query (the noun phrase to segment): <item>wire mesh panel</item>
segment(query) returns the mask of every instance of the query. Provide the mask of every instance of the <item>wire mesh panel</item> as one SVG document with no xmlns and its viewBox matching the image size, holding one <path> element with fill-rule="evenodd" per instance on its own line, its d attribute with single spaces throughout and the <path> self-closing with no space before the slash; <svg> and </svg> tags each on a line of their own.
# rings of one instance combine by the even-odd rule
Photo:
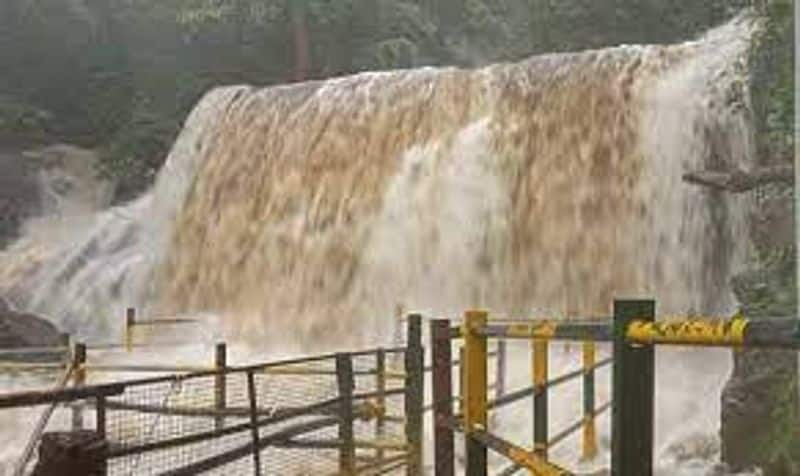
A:
<svg viewBox="0 0 800 476">
<path fill-rule="evenodd" d="M 108 475 L 212 474 L 239 475 L 291 475 L 336 474 L 340 468 L 340 448 L 345 444 L 340 433 L 342 400 L 335 356 L 286 362 L 214 373 L 208 372 L 178 377 L 155 379 L 128 384 L 123 394 L 108 399 L 105 430 L 110 449 Z M 350 444 L 355 447 L 356 467 L 377 467 L 384 459 L 397 461 L 404 451 L 403 383 L 402 368 L 389 367 L 390 358 L 384 354 L 385 372 L 378 377 L 378 351 L 353 354 L 350 358 L 352 363 L 353 438 Z M 380 390 L 389 391 L 387 397 Z"/>
<path fill-rule="evenodd" d="M 226 398 L 223 408 L 219 408 L 216 376 L 210 375 L 172 379 L 131 386 L 118 398 L 109 399 L 106 432 L 113 454 L 120 455 L 111 459 L 109 465 L 109 474 L 132 475 L 160 474 L 169 470 L 182 467 L 249 442 L 250 438 L 245 426 L 249 420 L 248 403 L 245 373 L 228 373 L 225 380 Z M 213 433 L 236 426 L 244 428 L 231 435 L 217 435 Z M 200 441 L 186 444 L 186 438 L 195 436 Z"/>
</svg>

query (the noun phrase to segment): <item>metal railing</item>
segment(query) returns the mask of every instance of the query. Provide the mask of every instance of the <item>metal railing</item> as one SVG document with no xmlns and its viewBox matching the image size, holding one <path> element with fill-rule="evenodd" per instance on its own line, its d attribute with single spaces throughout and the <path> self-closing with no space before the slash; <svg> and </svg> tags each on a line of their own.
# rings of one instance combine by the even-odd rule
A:
<svg viewBox="0 0 800 476">
<path fill-rule="evenodd" d="M 614 302 L 614 315 L 611 319 L 575 321 L 536 320 L 524 321 L 490 322 L 486 311 L 468 311 L 458 327 L 445 319 L 431 322 L 431 349 L 433 356 L 433 378 L 435 475 L 454 476 L 454 432 L 465 433 L 466 475 L 471 476 L 487 475 L 487 450 L 491 449 L 513 463 L 498 474 L 511 475 L 523 468 L 536 475 L 567 475 L 572 473 L 550 460 L 548 450 L 582 429 L 582 456 L 587 459 L 597 457 L 596 417 L 608 409 L 612 410 L 611 473 L 616 476 L 652 475 L 655 371 L 654 349 L 655 345 L 676 345 L 800 349 L 800 322 L 795 318 L 748 319 L 740 315 L 730 318 L 676 318 L 655 322 L 655 302 L 651 300 L 622 300 Z M 492 400 L 488 399 L 487 344 L 489 339 L 528 339 L 531 343 L 531 370 L 533 385 Z M 530 449 L 507 441 L 491 431 L 488 411 L 533 396 L 533 440 Z M 581 377 L 583 389 L 582 418 L 554 436 L 548 434 L 548 390 L 556 386 Z M 583 341 L 583 367 L 555 378 L 549 376 L 549 341 Z M 460 381 L 462 404 L 458 415 L 453 411 L 452 360 L 454 339 L 463 339 L 462 371 Z M 596 405 L 595 370 L 613 363 L 612 378 L 613 400 Z M 598 361 L 596 357 L 596 342 L 611 342 L 614 356 Z"/>
</svg>

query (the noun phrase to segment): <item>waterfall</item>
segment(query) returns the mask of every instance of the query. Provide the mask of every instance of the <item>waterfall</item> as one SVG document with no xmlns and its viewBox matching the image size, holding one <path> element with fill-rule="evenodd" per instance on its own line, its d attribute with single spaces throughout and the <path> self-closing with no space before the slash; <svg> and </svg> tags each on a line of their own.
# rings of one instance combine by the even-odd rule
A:
<svg viewBox="0 0 800 476">
<path fill-rule="evenodd" d="M 132 304 L 153 313 L 213 313 L 234 336 L 280 339 L 318 345 L 380 341 L 390 337 L 392 308 L 399 303 L 439 315 L 481 305 L 503 315 L 608 316 L 613 296 L 654 296 L 663 312 L 721 312 L 731 304 L 726 281 L 746 251 L 746 198 L 732 198 L 681 183 L 682 173 L 702 168 L 748 167 L 753 151 L 746 77 L 747 52 L 755 22 L 742 16 L 695 41 L 674 45 L 627 46 L 568 54 L 553 54 L 476 69 L 438 68 L 368 73 L 322 81 L 258 89 L 240 86 L 209 91 L 188 118 L 152 190 L 135 202 L 97 214 L 85 225 L 29 234 L 0 255 L 0 291 L 18 305 L 53 317 L 75 332 L 92 335 L 118 332 L 121 309 Z"/>
</svg>

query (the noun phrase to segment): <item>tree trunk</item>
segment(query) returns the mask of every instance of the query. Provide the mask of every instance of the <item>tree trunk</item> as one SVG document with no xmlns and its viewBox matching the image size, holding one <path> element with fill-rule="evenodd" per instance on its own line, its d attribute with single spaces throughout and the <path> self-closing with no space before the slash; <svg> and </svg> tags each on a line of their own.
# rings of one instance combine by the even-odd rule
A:
<svg viewBox="0 0 800 476">
<path fill-rule="evenodd" d="M 293 81 L 303 81 L 309 78 L 311 69 L 311 43 L 307 20 L 307 5 L 306 0 L 289 0 L 291 29 L 294 49 L 294 62 Z"/>
</svg>

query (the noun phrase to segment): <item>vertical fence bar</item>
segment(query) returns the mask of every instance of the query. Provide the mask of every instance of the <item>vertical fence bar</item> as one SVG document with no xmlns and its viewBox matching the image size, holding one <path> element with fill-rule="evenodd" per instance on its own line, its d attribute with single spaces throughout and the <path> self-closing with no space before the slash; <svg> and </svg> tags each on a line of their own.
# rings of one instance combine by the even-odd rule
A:
<svg viewBox="0 0 800 476">
<path fill-rule="evenodd" d="M 395 313 L 394 320 L 395 324 L 394 335 L 394 347 L 402 347 L 404 343 L 403 333 L 404 329 L 404 322 L 403 321 L 405 317 L 404 310 L 404 306 L 398 302 L 395 307 Z M 396 368 L 400 367 L 402 363 L 400 353 L 394 353 L 391 367 Z"/>
<path fill-rule="evenodd" d="M 376 440 L 383 441 L 385 433 L 386 398 L 385 399 L 386 383 L 386 354 L 384 349 L 381 348 L 376 351 L 376 391 L 378 392 L 377 403 L 379 410 L 376 415 L 375 425 Z M 385 457 L 385 451 L 381 448 L 376 448 L 376 462 L 379 466 Z"/>
<path fill-rule="evenodd" d="M 496 370 L 495 381 L 495 398 L 500 398 L 505 394 L 506 378 L 506 352 L 507 352 L 505 339 L 499 339 L 497 343 Z"/>
<path fill-rule="evenodd" d="M 422 316 L 418 314 L 410 314 L 407 320 L 407 345 L 405 359 L 405 397 L 406 435 L 409 448 L 409 459 L 406 467 L 408 476 L 414 476 L 423 474 L 424 406 L 424 351 L 422 345 Z"/>
<path fill-rule="evenodd" d="M 595 388 L 595 371 L 594 367 L 596 362 L 596 344 L 592 341 L 585 341 L 583 344 L 583 367 L 584 371 L 583 380 L 583 411 L 584 417 L 582 437 L 582 458 L 587 461 L 596 458 L 598 450 L 597 443 L 595 412 L 596 399 Z"/>
<path fill-rule="evenodd" d="M 66 364 L 70 363 L 70 333 L 60 333 L 60 340 L 61 344 L 64 349 L 62 352 L 62 361 Z"/>
<path fill-rule="evenodd" d="M 227 351 L 225 343 L 217 343 L 215 347 L 215 367 L 217 371 L 215 378 L 215 398 L 214 405 L 216 410 L 221 411 L 226 408 L 227 392 L 227 378 L 225 370 L 227 366 Z M 215 419 L 215 429 L 219 430 L 225 426 L 225 416 L 217 416 Z"/>
<path fill-rule="evenodd" d="M 468 311 L 465 315 L 463 332 L 465 344 L 464 359 L 462 359 L 464 384 L 464 425 L 466 449 L 466 476 L 487 476 L 487 449 L 483 444 L 471 437 L 470 433 L 476 430 L 487 430 L 487 387 L 488 383 L 487 368 L 487 339 L 478 332 L 487 322 L 487 313 L 483 311 Z"/>
<path fill-rule="evenodd" d="M 257 395 L 255 385 L 255 380 L 253 371 L 250 370 L 246 372 L 247 378 L 248 397 L 249 403 L 250 417 L 253 452 L 254 474 L 257 476 L 261 476 L 261 467 L 259 443 L 259 431 L 257 419 Z"/>
<path fill-rule="evenodd" d="M 464 374 L 464 370 L 466 366 L 465 361 L 465 346 L 463 345 L 459 347 L 459 389 L 458 408 L 458 412 L 463 415 L 465 412 L 465 399 L 464 401 L 466 379 Z"/>
<path fill-rule="evenodd" d="M 79 342 L 74 345 L 73 358 L 73 363 L 75 371 L 73 382 L 74 386 L 83 386 L 86 382 L 86 370 L 85 366 L 87 358 L 86 344 Z M 84 429 L 83 408 L 84 405 L 77 401 L 72 403 L 72 427 L 73 431 L 78 431 Z"/>
<path fill-rule="evenodd" d="M 616 300 L 614 304 L 614 342 L 612 429 L 612 476 L 653 476 L 654 390 L 655 383 L 654 346 L 634 346 L 626 342 L 626 332 L 631 321 L 636 320 L 654 321 L 655 312 L 655 302 L 651 300 Z"/>
<path fill-rule="evenodd" d="M 547 386 L 549 375 L 549 341 L 542 339 L 534 339 L 532 342 L 532 368 L 534 388 L 533 409 L 533 422 L 534 426 L 533 430 L 534 452 L 540 457 L 546 460 L 548 457 L 548 432 L 549 428 L 548 413 L 548 404 L 549 394 Z"/>
<path fill-rule="evenodd" d="M 131 352 L 133 345 L 133 337 L 134 333 L 136 316 L 136 312 L 135 308 L 126 308 L 125 323 L 123 338 L 124 342 L 123 343 L 127 352 Z"/>
<path fill-rule="evenodd" d="M 338 438 L 341 445 L 339 451 L 339 475 L 350 476 L 356 474 L 355 461 L 355 451 L 353 421 L 353 403 L 354 379 L 352 358 L 350 354 L 337 354 L 336 361 L 337 382 L 339 395 L 339 414 L 340 420 L 338 428 Z"/>
<path fill-rule="evenodd" d="M 434 428 L 434 450 L 435 476 L 454 476 L 454 432 L 450 425 L 453 417 L 452 366 L 452 349 L 450 335 L 450 321 L 442 319 L 430 321 L 430 331 L 432 359 L 432 373 L 431 377 L 432 385 L 433 414 Z"/>
<path fill-rule="evenodd" d="M 102 460 L 97 463 L 100 471 L 100 476 L 105 476 L 107 473 L 107 466 L 108 456 L 107 452 L 108 448 L 106 437 L 106 397 L 101 395 L 97 397 L 95 412 L 96 410 L 96 432 L 103 446 L 102 451 L 100 455 Z"/>
</svg>

